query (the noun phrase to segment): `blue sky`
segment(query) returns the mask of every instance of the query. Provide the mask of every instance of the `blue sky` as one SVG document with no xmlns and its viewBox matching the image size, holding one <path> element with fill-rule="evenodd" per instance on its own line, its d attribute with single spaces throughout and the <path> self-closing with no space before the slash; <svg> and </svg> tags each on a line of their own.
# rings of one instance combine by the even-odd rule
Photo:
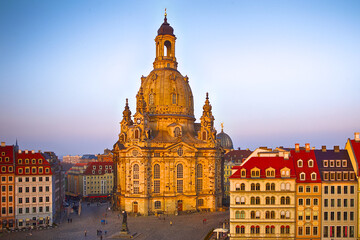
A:
<svg viewBox="0 0 360 240">
<path fill-rule="evenodd" d="M 235 147 L 254 149 L 259 146 L 293 146 L 297 142 L 302 145 L 308 142 L 315 147 L 339 145 L 343 147 L 348 137 L 352 138 L 355 131 L 360 131 L 360 6 L 360 1 L 154 1 L 69 1 L 1 0 L 0 5 L 0 140 L 12 144 L 17 138 L 22 149 L 51 150 L 60 155 L 72 154 L 101 153 L 104 148 L 111 148 L 117 139 L 125 98 L 129 98 L 131 110 L 135 114 L 135 96 L 140 84 L 140 77 L 148 75 L 155 57 L 154 39 L 164 18 L 164 8 L 168 9 L 168 20 L 177 36 L 176 55 L 181 73 L 188 76 L 194 96 L 196 119 L 200 118 L 206 91 L 209 93 L 218 132 L 223 121 L 225 130 L 232 138 Z"/>
</svg>

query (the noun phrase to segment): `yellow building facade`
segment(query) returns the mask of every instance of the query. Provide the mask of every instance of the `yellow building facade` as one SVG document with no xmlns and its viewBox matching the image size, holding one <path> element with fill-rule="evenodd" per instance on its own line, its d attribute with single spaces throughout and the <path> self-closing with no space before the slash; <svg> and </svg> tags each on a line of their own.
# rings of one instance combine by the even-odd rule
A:
<svg viewBox="0 0 360 240">
<path fill-rule="evenodd" d="M 211 106 L 207 95 L 203 109 L 203 113 L 199 123 L 195 123 L 193 97 L 188 77 L 181 74 L 177 69 L 177 63 L 175 55 L 175 36 L 172 28 L 167 22 L 166 14 L 164 22 L 159 29 L 155 39 L 156 57 L 153 64 L 154 68 L 147 77 L 141 77 L 141 86 L 136 97 L 136 112 L 132 117 L 127 100 L 123 116 L 119 138 L 113 147 L 114 160 L 116 168 L 115 185 L 115 202 L 118 208 L 134 213 L 146 215 L 158 212 L 175 213 L 183 211 L 208 210 L 213 211 L 222 206 L 221 171 L 221 163 L 222 151 L 216 140 L 216 131 L 214 127 L 214 119 Z"/>
</svg>

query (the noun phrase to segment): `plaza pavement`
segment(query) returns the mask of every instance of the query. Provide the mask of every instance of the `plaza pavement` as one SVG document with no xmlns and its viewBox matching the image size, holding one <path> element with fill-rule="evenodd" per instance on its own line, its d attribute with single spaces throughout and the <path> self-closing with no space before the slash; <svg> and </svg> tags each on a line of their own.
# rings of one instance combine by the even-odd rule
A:
<svg viewBox="0 0 360 240">
<path fill-rule="evenodd" d="M 83 240 L 99 240 L 101 236 L 97 236 L 97 230 L 102 230 L 103 234 L 103 239 L 110 239 L 109 237 L 121 230 L 122 216 L 116 211 L 106 211 L 108 203 L 98 206 L 94 203 L 89 206 L 83 203 L 81 217 L 74 213 L 70 214 L 69 218 L 72 218 L 72 223 L 68 223 L 66 216 L 57 228 L 42 230 L 36 230 L 21 232 L 3 233 L 0 237 L 1 240 Z M 137 217 L 133 216 L 128 216 L 128 226 L 131 233 L 138 233 L 136 240 L 191 240 L 203 240 L 209 231 L 213 228 L 221 227 L 223 222 L 229 218 L 229 211 L 224 212 L 202 213 L 187 214 L 175 216 L 171 215 L 165 216 L 165 220 L 160 220 L 155 216 L 141 216 Z M 101 224 L 101 219 L 105 219 L 108 223 L 104 225 Z M 85 230 L 88 232 L 86 237 L 83 235 Z M 203 218 L 206 218 L 206 224 L 203 224 Z M 172 226 L 169 225 L 172 220 Z M 106 235 L 103 233 L 107 231 Z"/>
</svg>

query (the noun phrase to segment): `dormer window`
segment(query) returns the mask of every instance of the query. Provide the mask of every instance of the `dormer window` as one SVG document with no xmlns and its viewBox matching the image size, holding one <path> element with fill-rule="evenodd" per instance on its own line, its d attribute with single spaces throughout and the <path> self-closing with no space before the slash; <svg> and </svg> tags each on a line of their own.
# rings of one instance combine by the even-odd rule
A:
<svg viewBox="0 0 360 240">
<path fill-rule="evenodd" d="M 341 167 L 341 160 L 336 160 L 336 167 Z"/>
<path fill-rule="evenodd" d="M 180 137 L 181 136 L 181 132 L 179 127 L 176 127 L 174 130 L 174 136 L 176 137 Z"/>
<path fill-rule="evenodd" d="M 32 164 L 36 164 L 36 159 L 32 159 Z"/>
<path fill-rule="evenodd" d="M 244 177 L 245 179 L 246 175 L 246 171 L 247 170 L 243 169 L 241 171 L 241 177 Z"/>
<path fill-rule="evenodd" d="M 304 181 L 305 179 L 305 175 L 306 177 L 305 173 L 301 172 L 303 173 L 300 173 L 300 180 Z"/>
<path fill-rule="evenodd" d="M 275 170 L 271 169 L 267 169 L 269 170 L 266 170 L 266 177 L 275 177 Z"/>
<path fill-rule="evenodd" d="M 308 166 L 311 167 L 315 166 L 314 165 L 314 162 L 311 158 L 308 162 Z"/>
<path fill-rule="evenodd" d="M 317 179 L 317 175 L 314 171 L 312 174 L 311 172 L 311 180 L 316 180 Z"/>
<path fill-rule="evenodd" d="M 334 160 L 330 160 L 330 167 L 334 167 Z"/>
<path fill-rule="evenodd" d="M 342 172 L 337 172 L 336 175 L 337 180 L 340 180 L 341 182 L 342 178 Z"/>
<path fill-rule="evenodd" d="M 260 170 L 259 169 L 255 169 L 251 171 L 251 177 L 256 178 L 260 177 Z"/>
<path fill-rule="evenodd" d="M 301 159 L 297 161 L 298 168 L 299 167 L 303 167 L 303 161 Z"/>
<path fill-rule="evenodd" d="M 347 160 L 342 160 L 342 167 L 347 167 Z"/>
<path fill-rule="evenodd" d="M 323 167 L 328 167 L 328 160 L 323 160 Z"/>
<path fill-rule="evenodd" d="M 343 180 L 348 180 L 348 172 L 343 172 Z"/>
<path fill-rule="evenodd" d="M 96 169 L 96 167 L 97 166 L 93 165 L 93 169 Z"/>
<path fill-rule="evenodd" d="M 323 174 L 324 178 L 324 180 L 329 180 L 329 173 L 328 172 L 324 172 Z"/>
<path fill-rule="evenodd" d="M 102 169 L 102 166 L 100 164 L 99 169 Z"/>
</svg>

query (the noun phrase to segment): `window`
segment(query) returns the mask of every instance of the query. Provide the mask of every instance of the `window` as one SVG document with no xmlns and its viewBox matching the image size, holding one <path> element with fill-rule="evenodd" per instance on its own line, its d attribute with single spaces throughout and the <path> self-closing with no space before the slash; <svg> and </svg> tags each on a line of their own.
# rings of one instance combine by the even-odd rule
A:
<svg viewBox="0 0 360 240">
<path fill-rule="evenodd" d="M 350 199 L 350 207 L 354 207 L 354 199 Z"/>
<path fill-rule="evenodd" d="M 281 197 L 281 202 L 280 200 L 281 205 L 285 205 L 285 197 Z"/>
<path fill-rule="evenodd" d="M 304 199 L 300 198 L 298 200 L 299 205 L 302 206 L 303 204 L 303 200 Z"/>
<path fill-rule="evenodd" d="M 133 192 L 134 194 L 138 194 L 139 192 L 139 181 L 133 181 Z"/>
<path fill-rule="evenodd" d="M 325 186 L 324 189 L 324 194 L 328 194 L 328 186 Z"/>
<path fill-rule="evenodd" d="M 256 178 L 260 177 L 260 170 L 252 170 L 251 173 L 251 177 Z"/>
<path fill-rule="evenodd" d="M 32 213 L 36 213 L 36 207 L 33 207 L 32 209 Z"/>
<path fill-rule="evenodd" d="M 245 185 L 246 184 L 242 183 L 240 189 L 241 191 L 245 191 Z"/>
<path fill-rule="evenodd" d="M 247 170 L 243 169 L 241 171 L 241 177 L 246 177 L 246 171 Z"/>
<path fill-rule="evenodd" d="M 311 190 L 310 186 L 306 186 L 306 192 L 309 193 L 311 192 Z"/>
<path fill-rule="evenodd" d="M 323 167 L 328 167 L 328 160 L 323 160 Z"/>
<path fill-rule="evenodd" d="M 328 226 L 324 226 L 323 233 L 323 237 L 328 237 Z"/>
<path fill-rule="evenodd" d="M 303 227 L 301 226 L 299 227 L 298 228 L 298 235 L 303 235 Z"/>
<path fill-rule="evenodd" d="M 24 209 L 20 208 L 19 208 L 18 212 L 19 210 L 19 214 L 22 214 L 24 212 L 22 210 Z"/>
<path fill-rule="evenodd" d="M 290 191 L 290 183 L 286 183 L 286 190 L 289 191 Z"/>
<path fill-rule="evenodd" d="M 175 93 L 172 93 L 172 104 L 176 104 L 177 102 L 177 97 Z"/>
<path fill-rule="evenodd" d="M 354 221 L 354 212 L 350 212 L 350 221 Z"/>
<path fill-rule="evenodd" d="M 149 105 L 153 105 L 154 103 L 154 96 L 152 92 L 150 95 L 149 93 Z"/>
<path fill-rule="evenodd" d="M 22 198 L 18 198 L 18 203 L 21 204 L 22 204 L 23 200 L 22 202 L 23 199 Z"/>
<path fill-rule="evenodd" d="M 41 186 L 39 186 L 39 192 L 43 192 L 43 187 Z"/>
<path fill-rule="evenodd" d="M 236 234 L 240 234 L 240 226 L 238 224 L 236 227 Z"/>
<path fill-rule="evenodd" d="M 244 205 L 245 203 L 245 197 L 241 197 L 240 202 L 240 204 Z"/>
<path fill-rule="evenodd" d="M 336 237 L 341 237 L 341 226 L 337 226 L 336 229 Z"/>
<path fill-rule="evenodd" d="M 335 186 L 331 186 L 331 194 L 335 194 Z"/>
<path fill-rule="evenodd" d="M 43 212 L 43 207 L 41 206 L 40 205 L 39 210 L 40 213 Z"/>
<path fill-rule="evenodd" d="M 311 205 L 311 200 L 312 199 L 308 198 L 306 200 L 306 205 L 309 205 L 307 206 Z"/>
<path fill-rule="evenodd" d="M 333 221 L 335 220 L 335 213 L 334 212 L 330 212 L 330 220 Z"/>
<path fill-rule="evenodd" d="M 29 187 L 26 187 L 25 190 L 25 192 L 28 192 L 26 193 L 30 192 L 29 189 Z"/>
<path fill-rule="evenodd" d="M 344 194 L 348 194 L 348 186 L 344 186 Z"/>
<path fill-rule="evenodd" d="M 43 197 L 39 197 L 39 202 L 42 203 L 43 201 Z"/>
<path fill-rule="evenodd" d="M 161 209 L 161 201 L 155 201 L 154 206 L 155 209 Z M 200 199 L 199 198 L 199 200 L 200 200 Z"/>
<path fill-rule="evenodd" d="M 25 213 L 30 213 L 30 210 L 28 206 L 26 209 L 25 207 Z"/>
<path fill-rule="evenodd" d="M 286 215 L 285 216 L 285 211 L 281 211 L 280 213 L 280 217 L 281 219 L 285 219 Z"/>
<path fill-rule="evenodd" d="M 305 220 L 309 221 L 310 219 L 311 221 L 311 211 L 309 208 L 305 210 Z"/>
<path fill-rule="evenodd" d="M 25 200 L 26 203 L 30 203 L 29 197 L 26 197 Z"/>
<path fill-rule="evenodd" d="M 316 206 L 318 205 L 318 200 L 319 199 L 315 198 L 313 200 L 313 205 Z"/>
<path fill-rule="evenodd" d="M 48 191 L 49 193 L 49 186 L 47 186 L 45 188 L 47 193 Z"/>
<path fill-rule="evenodd" d="M 202 164 L 198 164 L 197 167 L 196 171 L 197 177 L 196 184 L 196 188 L 198 192 L 202 190 L 203 186 L 203 179 L 202 181 L 203 173 L 203 169 Z"/>
<path fill-rule="evenodd" d="M 251 202 L 250 200 L 251 205 L 254 205 L 255 203 L 255 197 L 251 197 Z"/>
<path fill-rule="evenodd" d="M 13 190 L 13 186 L 9 185 L 11 186 L 8 186 L 8 189 L 11 193 Z"/>
<path fill-rule="evenodd" d="M 314 161 L 310 159 L 308 162 L 308 166 L 311 167 L 315 166 L 314 165 Z"/>
<path fill-rule="evenodd" d="M 290 197 L 286 197 L 286 205 L 290 205 Z"/>
<path fill-rule="evenodd" d="M 275 205 L 275 197 L 271 197 L 271 205 Z"/>
<path fill-rule="evenodd" d="M 301 159 L 297 161 L 298 168 L 299 167 L 303 167 L 303 161 Z"/>
<path fill-rule="evenodd" d="M 303 173 L 300 173 L 300 180 L 304 181 L 305 179 L 305 173 L 301 172 Z"/>
<path fill-rule="evenodd" d="M 314 186 L 313 190 L 315 194 L 316 193 L 318 192 L 318 186 Z"/>
<path fill-rule="evenodd" d="M 270 191 L 270 183 L 266 183 L 266 191 Z M 285 189 L 285 186 L 284 187 Z"/>
<path fill-rule="evenodd" d="M 180 137 L 181 136 L 181 132 L 179 127 L 176 127 L 174 131 L 174 136 L 176 137 Z"/>
<path fill-rule="evenodd" d="M 311 231 L 310 232 L 311 228 L 312 227 L 306 226 L 305 229 L 305 233 L 306 235 L 310 235 Z"/>
<path fill-rule="evenodd" d="M 350 194 L 354 194 L 354 186 L 350 186 Z"/>
<path fill-rule="evenodd" d="M 331 207 L 335 207 L 335 199 L 331 199 Z"/>
<path fill-rule="evenodd" d="M 299 186 L 298 188 L 298 192 L 302 193 L 303 191 L 304 193 L 304 187 L 303 186 Z"/>
<path fill-rule="evenodd" d="M 49 206 L 46 206 L 46 212 L 49 212 L 49 208 L 50 210 Z"/>
<path fill-rule="evenodd" d="M 255 184 L 253 182 L 251 185 L 251 190 L 254 191 L 255 191 Z"/>
<path fill-rule="evenodd" d="M 240 219 L 240 211 L 236 211 L 235 213 L 235 217 L 236 219 Z"/>
<path fill-rule="evenodd" d="M 311 172 L 311 180 L 317 180 L 317 175 L 314 171 L 312 174 Z"/>
<path fill-rule="evenodd" d="M 159 164 L 155 164 L 154 167 L 154 179 L 160 179 L 160 166 Z M 160 180 L 154 180 L 154 193 L 160 193 Z"/>
<path fill-rule="evenodd" d="M 177 192 L 183 192 L 183 179 L 182 181 L 183 175 L 183 166 L 182 164 L 178 164 L 177 167 Z"/>
<path fill-rule="evenodd" d="M 317 211 L 313 211 L 313 220 L 316 221 L 318 220 L 318 212 Z"/>
<path fill-rule="evenodd" d="M 330 167 L 334 167 L 334 160 L 330 160 Z"/>
<path fill-rule="evenodd" d="M 260 191 L 260 184 L 258 182 L 256 185 L 256 191 Z"/>
<path fill-rule="evenodd" d="M 323 174 L 324 180 L 329 180 L 329 173 L 328 172 L 324 172 Z"/>
<path fill-rule="evenodd" d="M 347 172 L 343 172 L 343 180 L 348 180 L 348 173 Z"/>
<path fill-rule="evenodd" d="M 347 167 L 347 160 L 342 160 L 342 167 Z"/>
<path fill-rule="evenodd" d="M 328 199 L 324 199 L 324 207 L 328 207 Z"/>
<path fill-rule="evenodd" d="M 133 179 L 139 179 L 139 165 L 138 164 L 134 164 L 133 169 Z"/>
</svg>

